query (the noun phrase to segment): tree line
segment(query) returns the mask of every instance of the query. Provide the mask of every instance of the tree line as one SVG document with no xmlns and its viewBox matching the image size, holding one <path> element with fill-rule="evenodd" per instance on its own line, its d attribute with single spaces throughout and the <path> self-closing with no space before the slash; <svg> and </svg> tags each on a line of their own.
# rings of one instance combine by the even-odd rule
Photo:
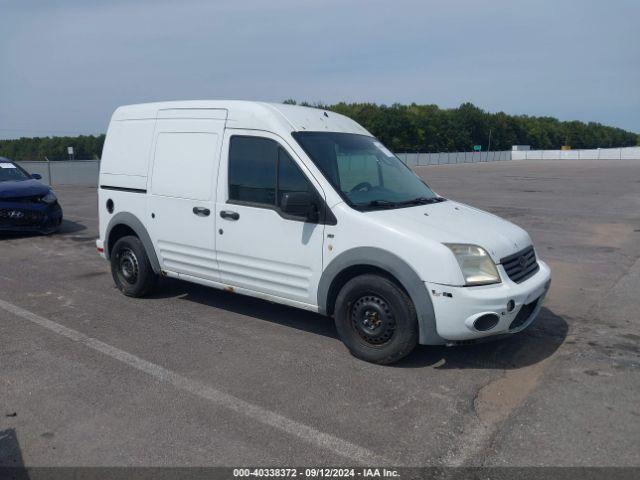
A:
<svg viewBox="0 0 640 480">
<path fill-rule="evenodd" d="M 475 145 L 480 145 L 483 150 L 511 150 L 512 145 L 530 145 L 532 149 L 558 149 L 565 144 L 575 149 L 622 147 L 640 145 L 640 138 L 638 134 L 618 128 L 606 126 L 595 122 L 561 121 L 552 117 L 537 117 L 522 115 L 509 115 L 503 112 L 489 113 L 470 103 L 465 103 L 454 109 L 442 109 L 435 105 L 395 104 L 389 106 L 370 103 L 340 103 L 333 105 L 315 104 L 311 105 L 346 115 L 362 125 L 395 152 L 418 152 L 431 153 L 440 152 L 471 151 Z M 296 104 L 295 100 L 288 100 L 284 103 Z M 304 102 L 300 105 L 310 105 Z"/>
<path fill-rule="evenodd" d="M 389 106 L 372 103 L 348 103 L 342 102 L 332 105 L 301 103 L 301 105 L 312 106 L 343 114 L 357 121 L 395 152 L 438 152 L 471 151 L 475 145 L 480 145 L 483 150 L 510 150 L 512 145 L 530 145 L 532 149 L 559 149 L 563 144 L 575 149 L 622 147 L 640 145 L 640 136 L 635 133 L 593 122 L 561 121 L 552 117 L 537 117 L 522 115 L 509 115 L 503 112 L 489 113 L 470 103 L 465 103 L 454 109 L 442 109 L 435 105 L 395 104 Z M 73 146 L 76 159 L 96 159 L 101 157 L 105 135 L 84 135 L 75 137 L 43 137 L 0 140 L 0 156 L 18 160 L 45 160 L 56 161 L 69 159 L 66 147 Z M 284 103 L 297 104 L 291 98 Z"/>
<path fill-rule="evenodd" d="M 48 160 L 52 161 L 67 160 L 71 157 L 66 149 L 71 146 L 74 150 L 74 157 L 77 159 L 100 159 L 105 138 L 104 134 L 96 136 L 92 135 L 49 137 L 23 137 L 18 139 L 4 140 L 0 140 L 0 156 L 16 160 Z"/>
</svg>

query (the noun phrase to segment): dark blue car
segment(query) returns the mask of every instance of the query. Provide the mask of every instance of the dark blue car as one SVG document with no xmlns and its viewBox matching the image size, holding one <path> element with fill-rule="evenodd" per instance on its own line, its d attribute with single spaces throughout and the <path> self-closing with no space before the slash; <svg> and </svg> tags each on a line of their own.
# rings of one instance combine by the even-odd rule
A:
<svg viewBox="0 0 640 480">
<path fill-rule="evenodd" d="M 40 233 L 47 234 L 52 233 L 58 229 L 62 221 L 63 213 L 56 197 L 51 188 L 38 181 L 41 177 L 37 174 L 31 175 L 18 165 L 3 157 L 0 157 L 0 234 L 7 232 L 16 233 Z"/>
</svg>

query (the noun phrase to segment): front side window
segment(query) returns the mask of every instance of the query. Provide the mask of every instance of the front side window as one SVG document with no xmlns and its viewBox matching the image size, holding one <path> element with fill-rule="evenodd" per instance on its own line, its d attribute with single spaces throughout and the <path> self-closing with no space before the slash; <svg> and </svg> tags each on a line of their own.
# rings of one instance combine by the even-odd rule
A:
<svg viewBox="0 0 640 480">
<path fill-rule="evenodd" d="M 278 206 L 280 206 L 282 202 L 282 198 L 285 193 L 304 192 L 311 193 L 310 186 L 306 178 L 290 156 L 281 147 L 279 151 L 278 174 L 278 182 L 277 186 L 278 198 Z"/>
<path fill-rule="evenodd" d="M 409 206 L 443 201 L 422 180 L 376 139 L 365 135 L 329 132 L 294 132 L 294 137 L 341 196 L 352 206 L 360 210 Z"/>
<path fill-rule="evenodd" d="M 27 180 L 31 178 L 26 172 L 16 165 L 11 162 L 4 162 L 0 161 L 0 182 L 7 181 L 22 181 Z"/>
<path fill-rule="evenodd" d="M 261 206 L 279 207 L 282 201 L 282 197 L 285 193 L 298 192 L 312 192 L 309 182 L 289 154 L 275 141 L 267 138 L 243 136 L 233 136 L 230 141 L 229 162 L 229 200 Z"/>
</svg>

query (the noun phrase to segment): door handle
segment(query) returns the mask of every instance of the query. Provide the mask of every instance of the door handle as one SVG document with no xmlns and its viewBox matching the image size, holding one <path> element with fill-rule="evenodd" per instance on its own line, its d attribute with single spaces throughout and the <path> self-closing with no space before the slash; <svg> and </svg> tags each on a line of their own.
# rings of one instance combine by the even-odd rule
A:
<svg viewBox="0 0 640 480">
<path fill-rule="evenodd" d="M 237 212 L 223 210 L 223 211 L 220 212 L 220 216 L 225 219 L 230 220 L 237 220 L 241 217 L 240 216 Z"/>
<path fill-rule="evenodd" d="M 210 215 L 210 211 L 208 208 L 200 207 L 193 207 L 193 213 L 198 216 L 208 216 Z"/>
</svg>

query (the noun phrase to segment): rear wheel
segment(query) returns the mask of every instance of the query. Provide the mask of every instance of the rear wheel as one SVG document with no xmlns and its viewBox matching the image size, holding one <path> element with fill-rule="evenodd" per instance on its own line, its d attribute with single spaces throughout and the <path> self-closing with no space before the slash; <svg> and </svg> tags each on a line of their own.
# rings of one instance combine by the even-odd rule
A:
<svg viewBox="0 0 640 480">
<path fill-rule="evenodd" d="M 115 244 L 110 255 L 112 276 L 116 285 L 121 292 L 128 296 L 135 297 L 141 297 L 146 295 L 151 292 L 157 281 L 157 275 L 154 273 L 143 245 L 141 241 L 135 236 L 126 236 L 119 239 Z"/>
<path fill-rule="evenodd" d="M 401 288 L 389 279 L 373 274 L 367 274 L 353 278 L 344 285 L 337 298 L 335 312 L 336 327 L 343 342 L 354 356 L 373 363 L 388 364 L 399 360 L 410 353 L 418 343 L 418 329 L 416 312 L 411 300 Z"/>
</svg>

